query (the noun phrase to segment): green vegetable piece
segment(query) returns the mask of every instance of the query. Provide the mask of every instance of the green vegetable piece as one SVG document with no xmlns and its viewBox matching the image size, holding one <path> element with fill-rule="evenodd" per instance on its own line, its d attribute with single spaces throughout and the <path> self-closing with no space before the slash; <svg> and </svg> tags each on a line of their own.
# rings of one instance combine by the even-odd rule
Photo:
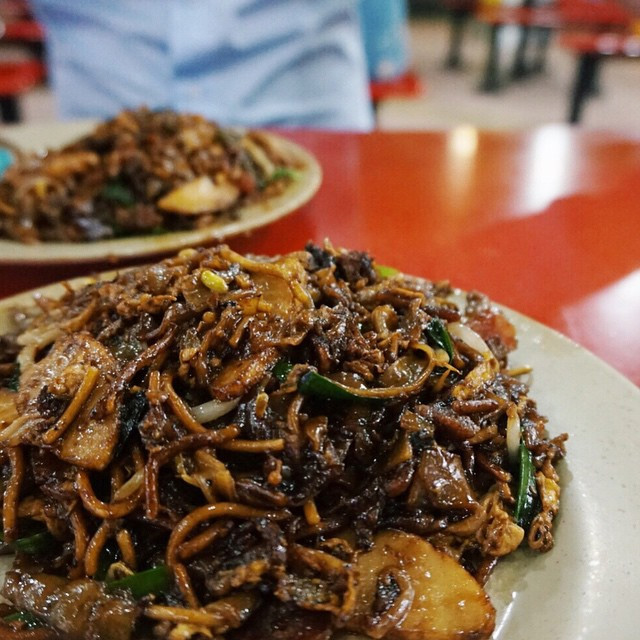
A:
<svg viewBox="0 0 640 640">
<path fill-rule="evenodd" d="M 278 166 L 268 179 L 268 183 L 272 183 L 276 181 L 285 179 L 290 180 L 296 180 L 298 177 L 298 172 L 295 170 L 288 167 Z"/>
<path fill-rule="evenodd" d="M 283 357 L 282 359 L 278 360 L 273 368 L 272 373 L 277 379 L 281 383 L 285 382 L 289 374 L 293 368 L 293 364 Z"/>
<path fill-rule="evenodd" d="M 34 615 L 30 612 L 25 610 L 26 611 L 18 611 L 14 613 L 10 614 L 3 618 L 5 622 L 14 622 L 18 621 L 23 623 L 26 629 L 31 629 L 36 628 L 42 626 L 42 622 Z"/>
<path fill-rule="evenodd" d="M 383 278 L 383 279 L 392 277 L 399 274 L 401 272 L 393 267 L 385 265 L 379 264 L 375 264 L 374 269 L 379 277 Z"/>
<path fill-rule="evenodd" d="M 169 232 L 169 231 L 166 227 L 159 225 L 150 229 L 149 233 L 152 235 L 156 236 L 165 234 Z"/>
<path fill-rule="evenodd" d="M 13 391 L 19 391 L 20 373 L 20 367 L 18 363 L 16 363 L 13 368 L 13 370 L 10 376 L 5 383 L 7 388 Z"/>
<path fill-rule="evenodd" d="M 152 593 L 156 594 L 164 592 L 169 589 L 171 581 L 171 573 L 168 567 L 164 565 L 160 565 L 153 568 L 140 572 L 131 575 L 121 579 L 107 582 L 107 587 L 109 590 L 126 589 L 130 591 L 134 599 L 140 599 L 145 596 Z"/>
<path fill-rule="evenodd" d="M 374 403 L 382 401 L 376 398 L 366 398 L 352 393 L 328 378 L 319 374 L 314 371 L 308 371 L 299 379 L 298 386 L 298 391 L 304 395 L 335 400 L 345 401 Z"/>
<path fill-rule="evenodd" d="M 101 195 L 106 199 L 128 207 L 135 204 L 135 198 L 133 193 L 130 188 L 129 188 L 122 183 L 117 181 L 113 181 L 106 184 L 101 191 Z"/>
<path fill-rule="evenodd" d="M 146 395 L 144 391 L 140 391 L 127 395 L 122 401 L 119 412 L 119 416 L 120 436 L 118 444 L 118 453 L 119 453 L 131 434 L 138 426 L 148 411 L 149 405 Z"/>
<path fill-rule="evenodd" d="M 11 546 L 17 551 L 19 551 L 28 555 L 40 555 L 52 550 L 56 542 L 55 538 L 47 531 L 43 531 L 27 537 L 20 538 L 14 541 Z"/>
<path fill-rule="evenodd" d="M 521 441 L 519 453 L 520 451 L 519 473 L 515 511 L 514 512 L 514 517 L 518 525 L 527 530 L 533 520 L 537 497 L 537 491 L 534 473 L 535 469 L 531 453 Z"/>
<path fill-rule="evenodd" d="M 454 353 L 453 343 L 443 321 L 439 318 L 435 317 L 427 324 L 426 331 L 428 336 L 435 345 L 446 351 L 450 359 L 453 359 Z"/>
</svg>

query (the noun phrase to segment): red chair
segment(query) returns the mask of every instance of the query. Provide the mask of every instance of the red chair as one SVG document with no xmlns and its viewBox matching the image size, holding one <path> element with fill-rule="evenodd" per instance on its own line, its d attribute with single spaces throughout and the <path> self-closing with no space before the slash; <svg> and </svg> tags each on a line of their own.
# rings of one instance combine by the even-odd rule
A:
<svg viewBox="0 0 640 640">
<path fill-rule="evenodd" d="M 19 98 L 25 93 L 41 83 L 45 76 L 43 64 L 37 60 L 30 60 L 0 62 L 0 115 L 4 123 L 14 123 L 21 121 Z"/>
<path fill-rule="evenodd" d="M 5 42 L 42 43 L 44 39 L 44 32 L 40 24 L 34 20 L 26 19 L 4 22 L 4 28 L 0 30 L 0 36 Z"/>
<path fill-rule="evenodd" d="M 633 19 L 631 12 L 617 0 L 560 0 L 556 3 L 545 6 L 534 6 L 532 1 L 529 6 L 515 7 L 483 7 L 477 11 L 476 18 L 491 27 L 488 53 L 484 77 L 480 87 L 481 91 L 497 91 L 502 85 L 498 70 L 499 52 L 499 32 L 504 25 L 517 25 L 521 28 L 522 33 L 511 76 L 515 78 L 526 76 L 532 71 L 537 71 L 543 69 L 543 57 L 550 32 L 554 30 L 577 27 L 596 32 L 613 29 L 626 30 Z M 527 37 L 531 30 L 538 31 L 542 37 L 540 50 L 537 63 L 530 67 L 526 64 Z"/>
<path fill-rule="evenodd" d="M 562 34 L 559 41 L 560 46 L 576 54 L 578 60 L 574 83 L 570 97 L 569 112 L 568 119 L 570 123 L 579 123 L 581 116 L 585 99 L 592 93 L 593 85 L 602 61 L 608 58 L 640 59 L 640 37 L 618 33 L 599 33 L 577 32 Z"/>
<path fill-rule="evenodd" d="M 41 25 L 33 19 L 27 18 L 12 20 L 6 20 L 0 26 L 0 43 L 15 44 L 22 45 L 30 51 L 33 56 L 37 58 L 40 62 L 44 63 L 44 31 Z"/>
<path fill-rule="evenodd" d="M 421 80 L 413 71 L 407 71 L 401 75 L 388 80 L 372 80 L 369 84 L 371 100 L 375 111 L 377 112 L 380 102 L 390 98 L 414 98 L 420 96 L 424 90 Z"/>
</svg>

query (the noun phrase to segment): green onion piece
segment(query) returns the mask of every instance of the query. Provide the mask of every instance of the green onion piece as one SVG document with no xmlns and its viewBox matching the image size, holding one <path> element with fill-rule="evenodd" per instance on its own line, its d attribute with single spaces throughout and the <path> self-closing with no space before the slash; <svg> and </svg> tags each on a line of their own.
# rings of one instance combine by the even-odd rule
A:
<svg viewBox="0 0 640 640">
<path fill-rule="evenodd" d="M 288 167 L 278 166 L 268 179 L 268 184 L 280 180 L 285 179 L 290 180 L 294 180 L 298 178 L 298 172 L 295 170 Z"/>
<path fill-rule="evenodd" d="M 383 279 L 392 277 L 400 273 L 400 271 L 393 267 L 385 265 L 379 264 L 375 264 L 374 269 L 379 277 L 383 278 Z"/>
<path fill-rule="evenodd" d="M 135 198 L 133 192 L 126 186 L 120 182 L 114 181 L 106 184 L 102 189 L 101 194 L 104 198 L 128 207 L 133 205 L 135 202 Z"/>
<path fill-rule="evenodd" d="M 326 377 L 321 375 L 314 371 L 308 371 L 298 380 L 298 391 L 304 395 L 335 400 L 371 403 L 381 402 L 381 399 L 375 398 L 367 398 L 351 393 L 333 381 Z"/>
<path fill-rule="evenodd" d="M 16 363 L 13 368 L 13 370 L 10 376 L 5 383 L 7 388 L 13 391 L 19 391 L 20 373 L 20 367 L 18 363 Z"/>
<path fill-rule="evenodd" d="M 426 331 L 428 336 L 435 345 L 446 351 L 450 359 L 453 359 L 454 353 L 453 343 L 443 321 L 439 318 L 435 317 L 427 324 Z"/>
<path fill-rule="evenodd" d="M 149 234 L 154 236 L 163 235 L 169 232 L 169 231 L 166 227 L 158 225 L 159 226 L 155 226 L 150 229 Z"/>
<path fill-rule="evenodd" d="M 27 537 L 20 538 L 14 541 L 11 546 L 16 550 L 29 555 L 39 555 L 47 552 L 51 550 L 56 542 L 54 537 L 47 531 L 43 531 Z"/>
<path fill-rule="evenodd" d="M 131 575 L 118 580 L 106 582 L 108 590 L 125 589 L 130 591 L 134 599 L 139 599 L 151 593 L 162 593 L 169 589 L 171 581 L 171 573 L 168 567 L 164 565 L 160 565 L 153 568 L 140 572 Z"/>
<path fill-rule="evenodd" d="M 42 626 L 42 622 L 35 616 L 31 612 L 24 610 L 26 611 L 18 611 L 14 613 L 10 614 L 2 619 L 6 622 L 15 622 L 17 621 L 22 622 L 27 629 L 32 629 L 37 627 Z"/>
<path fill-rule="evenodd" d="M 532 455 L 523 442 L 520 443 L 520 452 L 519 475 L 515 510 L 514 517 L 518 525 L 527 530 L 533 519 L 537 493 Z"/>
<path fill-rule="evenodd" d="M 277 379 L 281 383 L 285 382 L 289 374 L 293 368 L 293 364 L 286 359 L 282 358 L 277 361 L 272 371 L 273 374 Z"/>
</svg>

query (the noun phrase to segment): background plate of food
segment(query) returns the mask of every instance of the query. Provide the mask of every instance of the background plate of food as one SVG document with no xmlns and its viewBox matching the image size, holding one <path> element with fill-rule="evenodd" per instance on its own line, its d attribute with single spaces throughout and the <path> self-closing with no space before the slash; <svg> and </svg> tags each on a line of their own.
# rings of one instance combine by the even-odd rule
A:
<svg viewBox="0 0 640 640">
<path fill-rule="evenodd" d="M 0 302 L 0 334 L 22 333 L 3 341 L 1 438 L 5 447 L 4 530 L 13 534 L 22 558 L 3 589 L 21 612 L 4 611 L 5 623 L 17 629 L 31 621 L 50 624 L 70 637 L 93 637 L 111 621 L 120 631 L 98 637 L 137 638 L 144 628 L 156 637 L 304 638 L 308 640 L 363 637 L 416 640 L 567 638 L 625 640 L 636 634 L 639 561 L 635 549 L 640 502 L 636 479 L 640 391 L 607 365 L 557 333 L 513 311 L 497 308 L 480 295 L 462 296 L 445 285 L 407 277 L 380 266 L 361 253 L 317 248 L 268 261 L 240 256 L 226 247 L 184 252 L 161 263 L 105 277 L 107 284 L 81 278 Z M 25 529 L 30 517 L 49 529 L 47 542 Z M 86 615 L 70 616 L 81 597 Z M 568 433 L 567 460 L 558 462 L 564 448 L 563 431 Z"/>
<path fill-rule="evenodd" d="M 223 128 L 198 116 L 142 109 L 123 112 L 106 123 L 82 122 L 18 126 L 4 130 L 3 137 L 23 150 L 7 169 L 0 180 L 0 263 L 54 263 L 113 260 L 166 253 L 188 246 L 208 244 L 261 227 L 295 211 L 313 196 L 322 181 L 321 167 L 309 151 L 279 135 L 265 131 Z"/>
</svg>

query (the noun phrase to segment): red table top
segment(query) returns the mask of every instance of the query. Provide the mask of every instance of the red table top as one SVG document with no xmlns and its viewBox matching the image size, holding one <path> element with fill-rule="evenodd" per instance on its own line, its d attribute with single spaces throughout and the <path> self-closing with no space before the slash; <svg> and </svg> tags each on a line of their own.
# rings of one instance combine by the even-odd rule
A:
<svg viewBox="0 0 640 640">
<path fill-rule="evenodd" d="M 603 56 L 610 56 L 640 59 L 640 36 L 614 33 L 569 32 L 560 35 L 559 44 L 563 47 L 578 54 L 597 54 Z"/>
<path fill-rule="evenodd" d="M 350 134 L 303 131 L 286 133 L 315 153 L 324 169 L 324 182 L 315 198 L 296 213 L 247 237 L 233 239 L 229 242 L 237 251 L 272 254 L 301 248 L 308 240 L 320 242 L 327 237 L 336 245 L 370 251 L 380 262 L 430 279 L 449 279 L 454 286 L 484 291 L 495 300 L 551 326 L 591 350 L 640 386 L 640 202 L 637 186 L 640 180 L 640 141 L 556 125 L 519 133 L 488 133 L 464 126 L 447 132 Z M 0 296 L 89 271 L 87 265 L 60 267 L 0 267 Z M 94 270 L 106 269 L 109 265 L 94 265 Z"/>
</svg>

